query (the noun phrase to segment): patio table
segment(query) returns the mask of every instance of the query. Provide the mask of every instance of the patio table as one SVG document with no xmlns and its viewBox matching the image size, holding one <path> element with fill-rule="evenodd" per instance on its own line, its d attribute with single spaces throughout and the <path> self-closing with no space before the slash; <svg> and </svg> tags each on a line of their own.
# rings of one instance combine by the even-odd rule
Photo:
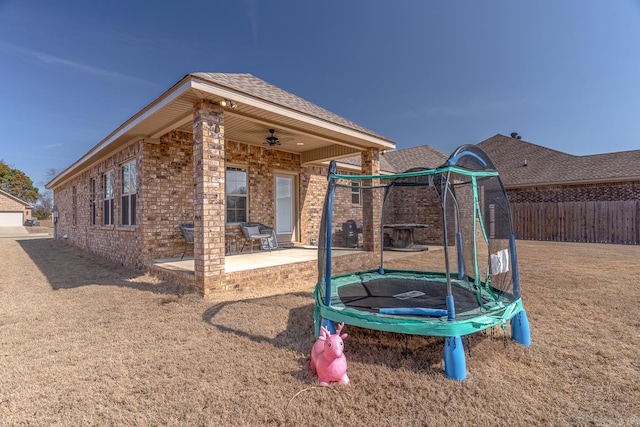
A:
<svg viewBox="0 0 640 427">
<path fill-rule="evenodd" d="M 393 246 L 387 248 L 393 250 L 414 250 L 418 251 L 427 249 L 427 247 L 422 245 L 416 245 L 414 241 L 414 230 L 418 228 L 427 228 L 427 224 L 405 223 L 403 224 L 385 224 L 382 228 L 389 228 L 393 230 Z"/>
</svg>

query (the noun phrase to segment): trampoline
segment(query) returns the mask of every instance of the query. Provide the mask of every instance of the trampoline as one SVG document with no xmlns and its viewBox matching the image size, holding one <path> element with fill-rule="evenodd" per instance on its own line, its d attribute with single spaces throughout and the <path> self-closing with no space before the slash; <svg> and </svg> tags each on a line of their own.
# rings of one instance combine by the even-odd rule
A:
<svg viewBox="0 0 640 427">
<path fill-rule="evenodd" d="M 373 176 L 337 174 L 335 162 L 331 163 L 318 241 L 318 279 L 314 293 L 315 300 L 314 321 L 317 337 L 321 324 L 333 329 L 333 321 L 360 327 L 399 333 L 444 337 L 444 369 L 447 377 L 459 380 L 466 379 L 466 363 L 461 337 L 500 325 L 505 330 L 510 323 L 512 339 L 524 345 L 530 345 L 529 325 L 521 298 L 515 241 L 509 203 L 497 170 L 483 150 L 467 144 L 454 151 L 445 164 L 435 169 L 415 168 L 400 174 Z M 406 240 L 390 238 L 388 224 L 412 226 L 410 243 L 422 249 L 418 251 L 406 250 Z M 342 235 L 343 224 L 349 221 L 362 224 L 362 241 L 353 250 L 353 242 Z M 347 257 L 333 258 L 333 252 L 346 249 L 354 251 Z M 433 267 L 436 257 L 442 265 Z"/>
</svg>

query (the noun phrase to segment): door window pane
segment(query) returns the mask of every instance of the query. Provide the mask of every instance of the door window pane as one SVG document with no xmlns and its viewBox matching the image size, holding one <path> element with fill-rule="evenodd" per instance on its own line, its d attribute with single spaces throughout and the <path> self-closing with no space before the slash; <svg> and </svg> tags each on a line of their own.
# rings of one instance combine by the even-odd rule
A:
<svg viewBox="0 0 640 427">
<path fill-rule="evenodd" d="M 290 177 L 276 177 L 276 234 L 291 233 L 293 230 L 293 219 L 292 215 L 293 209 L 293 179 Z"/>
</svg>

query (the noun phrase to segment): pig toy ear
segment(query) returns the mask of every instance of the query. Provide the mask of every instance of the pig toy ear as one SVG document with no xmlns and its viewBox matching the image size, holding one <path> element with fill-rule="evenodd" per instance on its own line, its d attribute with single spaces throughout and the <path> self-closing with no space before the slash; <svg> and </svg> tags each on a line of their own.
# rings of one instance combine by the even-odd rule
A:
<svg viewBox="0 0 640 427">
<path fill-rule="evenodd" d="M 348 334 L 345 333 L 340 336 L 342 340 L 343 338 L 343 340 L 346 339 L 348 336 Z"/>
</svg>

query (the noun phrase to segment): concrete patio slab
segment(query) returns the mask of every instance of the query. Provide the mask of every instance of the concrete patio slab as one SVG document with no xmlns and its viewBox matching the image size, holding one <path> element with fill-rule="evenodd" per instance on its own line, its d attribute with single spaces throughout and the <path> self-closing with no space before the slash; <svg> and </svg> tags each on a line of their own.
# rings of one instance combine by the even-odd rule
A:
<svg viewBox="0 0 640 427">
<path fill-rule="evenodd" d="M 225 272 L 230 273 L 304 262 L 316 260 L 318 252 L 316 247 L 296 247 L 294 248 L 288 248 L 278 249 L 271 251 L 261 251 L 225 256 Z M 176 258 L 154 260 L 153 264 L 160 267 L 175 270 L 180 270 L 190 272 L 194 272 L 194 259 L 191 257 L 185 257 L 184 259 Z M 351 249 L 334 248 L 332 252 L 332 257 L 337 257 L 346 256 L 361 252 L 361 250 Z M 400 252 L 385 251 L 385 259 L 389 260 L 401 257 L 406 256 L 406 253 Z M 435 250 L 442 249 L 442 246 L 429 246 L 427 250 Z"/>
</svg>

